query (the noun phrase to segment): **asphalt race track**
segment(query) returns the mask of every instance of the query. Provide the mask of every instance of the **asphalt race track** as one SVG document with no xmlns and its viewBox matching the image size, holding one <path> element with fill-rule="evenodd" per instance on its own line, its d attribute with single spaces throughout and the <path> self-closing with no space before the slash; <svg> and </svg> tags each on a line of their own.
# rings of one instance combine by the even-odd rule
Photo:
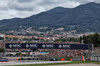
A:
<svg viewBox="0 0 100 66">
<path fill-rule="evenodd" d="M 35 61 L 31 62 L 33 61 L 29 62 L 30 61 L 26 62 L 27 61 L 24 62 L 20 61 L 22 62 L 16 61 L 18 62 L 8 62 L 0 63 L 0 66 L 7 65 L 21 65 L 34 64 L 41 64 L 54 63 L 62 63 L 67 62 L 65 63 L 70 62 L 72 61 Z"/>
</svg>

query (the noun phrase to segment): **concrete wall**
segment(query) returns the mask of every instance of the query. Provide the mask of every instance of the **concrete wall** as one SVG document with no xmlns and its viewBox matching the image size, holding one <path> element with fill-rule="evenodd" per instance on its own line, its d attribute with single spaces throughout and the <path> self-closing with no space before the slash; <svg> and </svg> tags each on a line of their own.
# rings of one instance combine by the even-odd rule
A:
<svg viewBox="0 0 100 66">
<path fill-rule="evenodd" d="M 90 59 L 92 61 L 100 61 L 100 56 L 91 56 Z"/>
</svg>

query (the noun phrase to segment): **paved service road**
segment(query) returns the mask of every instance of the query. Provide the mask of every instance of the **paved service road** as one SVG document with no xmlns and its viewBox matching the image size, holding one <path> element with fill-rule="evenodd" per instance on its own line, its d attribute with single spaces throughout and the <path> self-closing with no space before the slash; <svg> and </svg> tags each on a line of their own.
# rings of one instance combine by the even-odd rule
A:
<svg viewBox="0 0 100 66">
<path fill-rule="evenodd" d="M 70 62 L 72 61 L 32 61 L 34 62 L 30 61 L 32 62 L 10 62 L 4 63 L 0 63 L 0 66 L 7 65 L 20 65 L 33 64 L 41 64 L 54 63 L 60 63 L 67 62 L 65 63 Z"/>
<path fill-rule="evenodd" d="M 66 65 L 49 65 L 52 66 L 100 66 L 100 64 L 68 64 Z"/>
</svg>

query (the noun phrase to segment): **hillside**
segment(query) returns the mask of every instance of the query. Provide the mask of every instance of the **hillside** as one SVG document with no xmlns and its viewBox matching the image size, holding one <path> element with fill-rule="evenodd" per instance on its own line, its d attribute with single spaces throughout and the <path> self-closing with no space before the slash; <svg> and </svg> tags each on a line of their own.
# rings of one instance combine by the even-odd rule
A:
<svg viewBox="0 0 100 66">
<path fill-rule="evenodd" d="M 55 28 L 64 27 L 65 29 L 65 31 L 73 30 L 77 30 L 79 32 L 100 32 L 99 27 L 100 29 L 100 4 L 98 3 L 90 2 L 92 3 L 83 4 L 77 7 L 73 8 L 69 8 L 57 7 L 48 11 L 40 13 L 36 15 L 33 15 L 29 17 L 22 19 L 18 18 L 16 21 L 16 18 L 14 22 L 14 19 L 5 20 L 1 20 L 0 23 L 1 27 L 0 28 L 1 32 L 3 30 L 15 30 L 22 29 L 26 27 L 32 27 L 37 30 L 39 30 L 40 27 L 47 27 L 49 28 L 45 29 L 45 31 L 48 30 L 52 30 L 50 29 Z M 20 29 L 20 26 L 24 26 L 22 27 Z"/>
<path fill-rule="evenodd" d="M 0 31 L 6 31 L 14 29 L 16 30 L 16 28 L 9 28 L 14 24 L 15 24 L 19 21 L 23 19 L 21 18 L 14 18 L 10 19 L 5 19 L 0 21 Z"/>
</svg>

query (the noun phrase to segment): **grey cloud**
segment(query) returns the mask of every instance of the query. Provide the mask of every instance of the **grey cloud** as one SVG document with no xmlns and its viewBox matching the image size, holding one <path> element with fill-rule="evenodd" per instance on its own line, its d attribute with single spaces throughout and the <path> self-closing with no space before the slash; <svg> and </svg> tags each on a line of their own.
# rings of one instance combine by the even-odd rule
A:
<svg viewBox="0 0 100 66">
<path fill-rule="evenodd" d="M 100 3 L 100 0 L 0 0 L 0 15 L 1 13 L 0 18 L 4 18 L 19 17 L 27 17 L 32 15 L 35 14 L 39 13 L 43 11 L 46 11 L 55 7 L 59 6 L 68 8 L 72 8 L 78 6 L 78 5 L 90 2 L 95 2 Z"/>
<path fill-rule="evenodd" d="M 8 9 L 5 5 L 4 7 L 0 7 L 0 10 L 8 10 Z"/>
<path fill-rule="evenodd" d="M 34 9 L 35 8 L 31 5 L 35 5 L 31 3 L 25 3 L 27 2 L 23 3 L 19 3 L 18 1 L 14 1 L 11 5 L 10 1 L 8 4 L 9 9 L 12 9 L 20 11 L 33 11 Z M 33 8 L 32 9 L 32 7 L 33 7 Z"/>
<path fill-rule="evenodd" d="M 50 9 L 54 7 L 61 6 L 63 7 L 63 4 L 67 6 L 64 6 L 64 7 L 67 7 L 68 6 L 68 7 L 70 8 L 70 7 L 73 7 L 74 5 L 76 6 L 75 3 L 87 3 L 87 2 L 96 1 L 96 2 L 99 2 L 99 0 L 9 0 L 7 4 L 8 4 L 8 7 L 4 7 L 4 6 L 0 7 L 0 10 L 6 10 L 6 9 L 14 9 L 14 10 L 18 10 L 18 11 L 32 11 L 36 9 L 36 7 L 39 7 L 39 6 L 42 7 L 43 9 L 49 9 L 50 8 Z M 70 5 L 70 4 L 67 5 L 67 2 L 75 2 L 74 4 L 71 4 L 71 5 L 73 5 L 73 6 L 71 6 L 69 7 L 68 5 Z M 7 0 L 5 0 L 6 2 Z M 13 3 L 12 2 L 13 2 Z"/>
<path fill-rule="evenodd" d="M 8 3 L 7 5 L 6 1 L 1 1 L 0 4 L 0 10 L 8 10 Z"/>
<path fill-rule="evenodd" d="M 31 7 L 26 6 L 26 7 L 14 5 L 10 5 L 10 7 L 8 8 L 20 11 L 32 11 L 35 10 Z"/>
<path fill-rule="evenodd" d="M 69 0 L 72 1 L 83 3 L 94 2 L 100 3 L 100 0 Z"/>
<path fill-rule="evenodd" d="M 47 5 L 58 4 L 59 2 L 60 1 L 56 2 L 51 0 L 43 0 L 43 1 L 38 4 L 41 5 Z"/>
<path fill-rule="evenodd" d="M 100 0 L 95 1 L 98 3 L 100 3 Z"/>
<path fill-rule="evenodd" d="M 19 2 L 23 2 L 21 3 L 26 2 L 31 2 L 35 0 L 16 0 Z"/>
</svg>

